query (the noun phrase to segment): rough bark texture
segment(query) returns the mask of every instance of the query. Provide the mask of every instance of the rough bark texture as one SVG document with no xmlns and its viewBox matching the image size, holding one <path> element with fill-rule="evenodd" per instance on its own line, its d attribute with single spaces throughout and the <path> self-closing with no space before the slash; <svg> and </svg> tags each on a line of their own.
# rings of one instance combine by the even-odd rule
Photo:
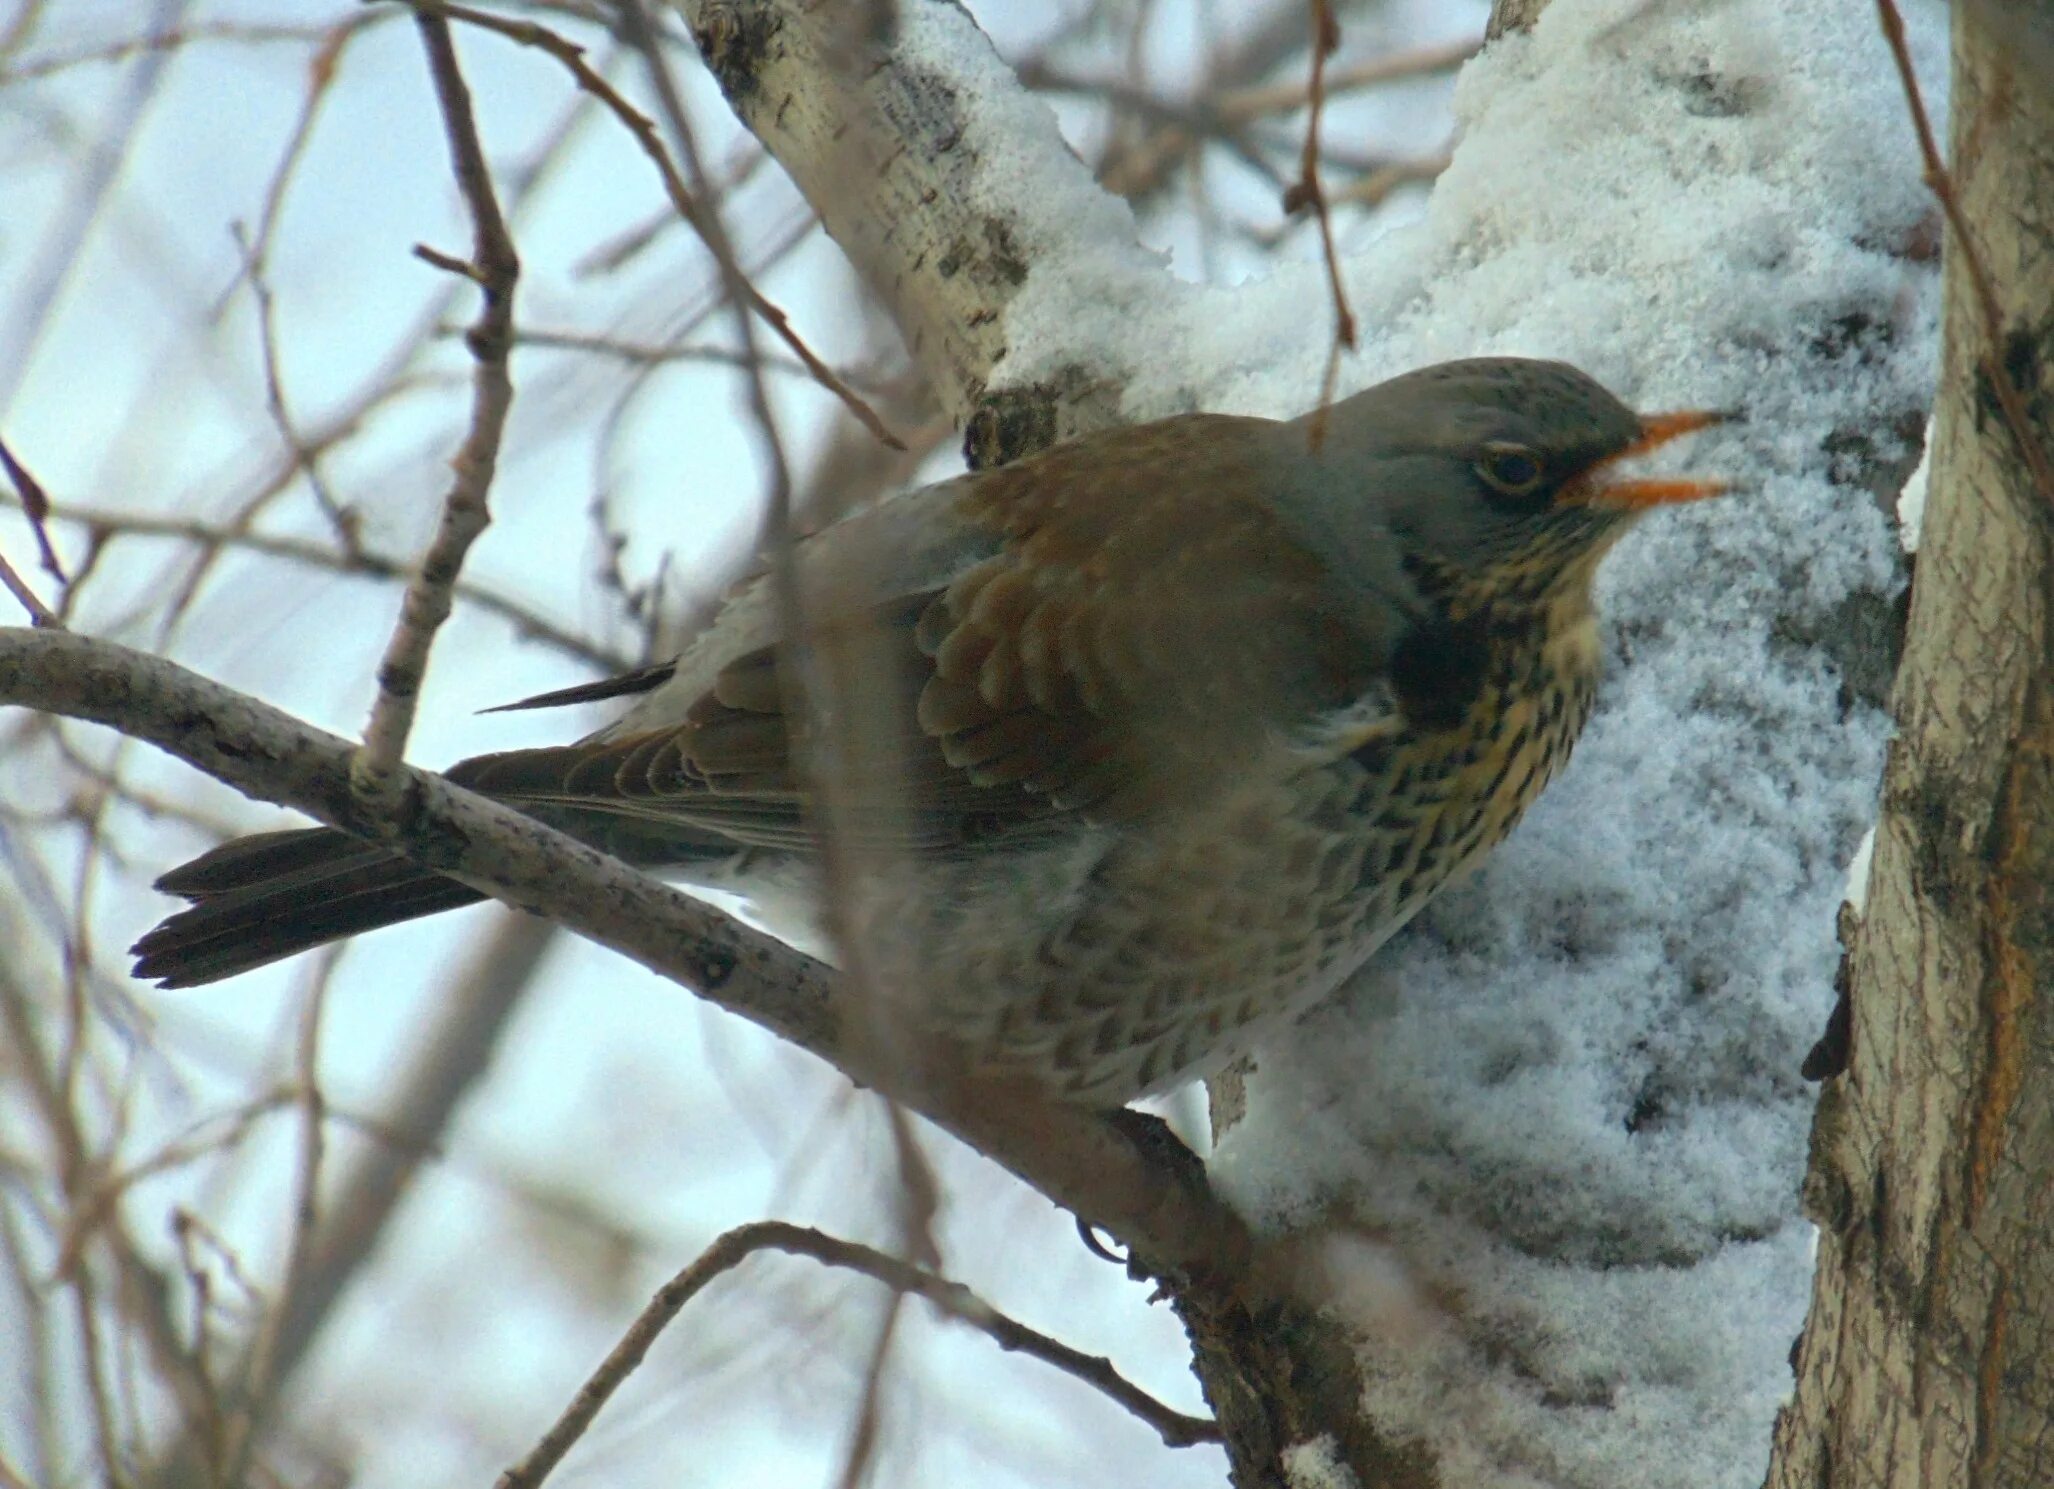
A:
<svg viewBox="0 0 2054 1489">
<path fill-rule="evenodd" d="M 1550 0 L 1495 0 L 1486 30 L 1486 40 L 1494 40 L 1509 32 L 1530 30 Z"/>
<path fill-rule="evenodd" d="M 986 384 L 1010 347 L 1004 315 L 1033 269 L 1017 220 L 979 195 L 976 176 L 990 130 L 955 80 L 894 48 L 890 35 L 879 35 L 875 7 L 816 4 L 805 0 L 677 0 L 703 55 L 739 118 L 760 138 L 820 215 L 826 229 L 892 312 L 905 342 L 947 413 L 963 427 L 972 465 L 995 464 L 1113 420 L 1118 391 L 1109 369 L 1072 369 L 1039 385 L 987 396 Z"/>
<path fill-rule="evenodd" d="M 1958 241 L 1947 244 L 1944 369 L 1934 434 L 1929 503 L 1895 708 L 1901 731 L 1888 767 L 1867 900 L 1851 951 L 1852 1065 L 1826 1089 L 1816 1122 L 1807 1203 L 1822 1232 L 1812 1310 L 1798 1355 L 1799 1390 L 1777 1426 L 1772 1489 L 2026 1488 L 2054 1483 L 2054 1049 L 2054 500 L 2034 488 L 2018 441 L 1995 403 L 1985 365 L 1993 344 Z M 2006 315 L 1995 352 L 2025 394 L 2040 447 L 2054 447 L 2054 75 L 2054 10 L 1983 0 L 1954 10 L 1953 181 Z"/>
</svg>

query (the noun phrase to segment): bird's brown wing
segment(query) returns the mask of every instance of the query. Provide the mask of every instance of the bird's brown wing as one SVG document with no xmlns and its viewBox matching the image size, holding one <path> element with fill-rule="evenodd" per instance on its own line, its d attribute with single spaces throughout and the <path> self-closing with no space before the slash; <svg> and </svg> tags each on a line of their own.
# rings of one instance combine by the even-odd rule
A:
<svg viewBox="0 0 2054 1489">
<path fill-rule="evenodd" d="M 860 717 L 875 737 L 838 766 L 839 826 L 857 837 L 924 851 L 961 850 L 1068 821 L 1132 820 L 1243 776 L 1281 736 L 1363 695 L 1384 666 L 1390 640 L 1343 618 L 1319 561 L 1276 518 L 1263 486 L 1279 427 L 1263 421 L 1195 414 L 1078 440 L 1026 461 L 950 484 L 947 517 L 985 538 L 946 583 L 877 600 L 808 635 L 813 655 L 861 655 L 860 684 L 830 706 L 835 718 Z M 616 730 L 574 746 L 483 757 L 453 770 L 451 778 L 507 799 L 662 819 L 744 845 L 802 849 L 809 843 L 807 788 L 794 764 L 780 647 L 772 644 L 731 659 L 677 719 Z"/>
</svg>

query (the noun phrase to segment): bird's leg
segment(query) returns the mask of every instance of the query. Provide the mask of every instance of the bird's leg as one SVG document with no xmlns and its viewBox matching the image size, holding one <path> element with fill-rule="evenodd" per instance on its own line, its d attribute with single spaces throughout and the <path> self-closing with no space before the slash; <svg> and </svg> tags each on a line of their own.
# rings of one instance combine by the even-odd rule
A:
<svg viewBox="0 0 2054 1489">
<path fill-rule="evenodd" d="M 1145 1165 L 1163 1173 L 1182 1186 L 1203 1196 L 1209 1204 L 1214 1200 L 1203 1163 L 1162 1118 L 1143 1111 L 1123 1107 L 1104 1113 L 1105 1122 L 1137 1151 Z M 1105 1260 L 1124 1265 L 1138 1281 L 1152 1277 L 1131 1254 L 1121 1258 L 1101 1241 L 1099 1232 L 1089 1219 L 1081 1216 L 1076 1220 L 1079 1236 L 1086 1248 Z"/>
</svg>

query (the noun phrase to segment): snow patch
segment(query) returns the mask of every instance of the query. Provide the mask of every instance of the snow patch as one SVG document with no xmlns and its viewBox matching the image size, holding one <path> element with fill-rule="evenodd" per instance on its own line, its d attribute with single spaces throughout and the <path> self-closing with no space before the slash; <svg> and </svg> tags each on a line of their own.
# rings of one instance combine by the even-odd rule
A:
<svg viewBox="0 0 2054 1489">
<path fill-rule="evenodd" d="M 1906 553 L 1915 553 L 1919 547 L 1927 498 L 1931 449 L 1931 431 L 1929 426 L 1919 461 L 1904 485 L 1897 502 L 1900 543 Z"/>
<path fill-rule="evenodd" d="M 1337 1203 L 1372 1220 L 1417 1298 L 1445 1300 L 1434 1324 L 1381 1335 L 1382 1308 L 1360 1321 L 1370 1411 L 1386 1432 L 1432 1451 L 1448 1489 L 1529 1484 L 1596 1489 L 1756 1489 L 1806 1301 L 1811 1235 L 1797 1208 L 1812 1096 L 1797 1070 L 1831 1008 L 1835 915 L 1880 774 L 1887 720 L 1846 700 L 1828 657 L 1803 642 L 1852 599 L 1893 595 L 1902 582 L 1897 541 L 1840 453 L 1864 441 L 1889 456 L 1892 430 L 1929 402 L 1937 354 L 1937 279 L 1930 264 L 1896 251 L 1929 212 L 1902 100 L 1870 11 L 1817 1 L 1650 7 L 1633 0 L 1557 0 L 1533 35 L 1493 45 L 1457 85 L 1462 141 L 1419 226 L 1385 238 L 1346 275 L 1368 343 L 1346 366 L 1344 390 L 1440 358 L 1499 352 L 1567 358 L 1642 407 L 1732 407 L 1744 417 L 1684 452 L 1689 468 L 1734 481 L 1731 499 L 1651 518 L 1609 561 L 1600 587 L 1612 666 L 1575 763 L 1474 881 L 1447 894 L 1336 1000 L 1258 1058 L 1245 1120 L 1222 1137 L 1213 1173 L 1259 1222 L 1280 1231 L 1330 1221 Z M 1187 354 L 1156 359 L 1128 403 L 1146 413 L 1187 400 L 1176 369 L 1225 368 L 1194 395 L 1204 405 L 1283 415 L 1310 405 L 1325 356 L 1326 294 L 1310 269 L 1230 294 L 1198 290 L 1180 325 Z M 1943 13 L 1921 6 L 1909 18 L 1927 87 L 1944 80 Z M 1175 333 L 1123 324 L 1126 345 Z"/>
<path fill-rule="evenodd" d="M 1359 1481 L 1340 1458 L 1337 1444 L 1330 1434 L 1319 1438 L 1287 1447 L 1280 1457 L 1287 1489 L 1361 1489 Z"/>
</svg>

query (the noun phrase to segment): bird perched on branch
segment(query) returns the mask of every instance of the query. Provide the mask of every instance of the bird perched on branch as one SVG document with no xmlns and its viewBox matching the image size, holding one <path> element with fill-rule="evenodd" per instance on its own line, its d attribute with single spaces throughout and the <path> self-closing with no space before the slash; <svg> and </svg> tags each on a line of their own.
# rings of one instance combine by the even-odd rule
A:
<svg viewBox="0 0 2054 1489">
<path fill-rule="evenodd" d="M 668 666 L 530 701 L 552 704 L 639 693 L 620 720 L 574 744 L 468 759 L 447 776 L 633 861 L 700 885 L 744 887 L 762 877 L 837 896 L 834 924 L 889 1020 L 948 1041 L 989 1074 L 1026 1077 L 1069 1099 L 1107 1108 L 1211 1070 L 1338 985 L 1436 893 L 1500 841 L 1562 765 L 1591 711 L 1600 664 L 1591 582 L 1605 552 L 1646 509 L 1715 494 L 1715 483 L 1630 475 L 1621 465 L 1715 416 L 1636 413 L 1564 363 L 1496 358 L 1449 362 L 1392 379 L 1296 422 L 1200 413 L 1106 431 L 881 502 L 793 546 L 786 590 L 766 577 L 740 589 L 691 649 Z M 164 876 L 159 887 L 193 901 L 137 943 L 138 974 L 173 987 L 213 982 L 337 938 L 482 899 L 479 892 L 335 830 L 311 828 L 234 840 Z"/>
</svg>

